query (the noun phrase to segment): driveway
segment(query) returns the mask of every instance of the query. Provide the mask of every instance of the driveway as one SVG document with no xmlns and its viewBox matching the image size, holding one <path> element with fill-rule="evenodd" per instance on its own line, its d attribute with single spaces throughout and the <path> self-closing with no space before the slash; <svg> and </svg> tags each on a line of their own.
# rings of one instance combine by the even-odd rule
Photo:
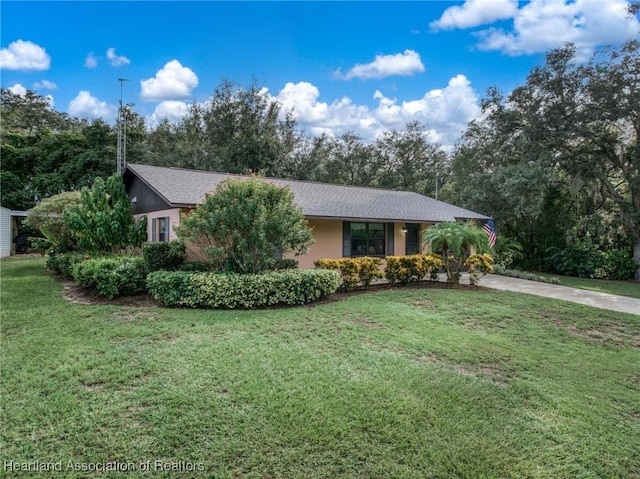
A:
<svg viewBox="0 0 640 479">
<path fill-rule="evenodd" d="M 498 290 L 512 291 L 546 297 L 564 300 L 586 305 L 611 311 L 621 312 L 640 315 L 640 299 L 621 296 L 550 284 L 491 274 L 484 277 L 480 280 L 479 285 L 485 287 Z"/>
</svg>

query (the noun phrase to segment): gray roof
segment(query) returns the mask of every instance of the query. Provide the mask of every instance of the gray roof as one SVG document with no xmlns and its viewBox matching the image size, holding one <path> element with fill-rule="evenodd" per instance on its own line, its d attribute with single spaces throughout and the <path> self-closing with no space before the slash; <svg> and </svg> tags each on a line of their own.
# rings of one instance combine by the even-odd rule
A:
<svg viewBox="0 0 640 479">
<path fill-rule="evenodd" d="M 412 192 L 373 188 L 271 178 L 264 179 L 279 186 L 289 187 L 293 193 L 295 201 L 302 209 L 305 216 L 318 218 L 359 219 L 403 222 L 436 223 L 461 219 L 473 219 L 486 220 L 487 216 Z M 126 168 L 137 176 L 172 206 L 181 207 L 195 206 L 203 201 L 206 194 L 212 192 L 221 181 L 230 178 L 247 178 L 245 176 L 169 167 L 161 167 L 137 164 L 128 164 Z"/>
</svg>

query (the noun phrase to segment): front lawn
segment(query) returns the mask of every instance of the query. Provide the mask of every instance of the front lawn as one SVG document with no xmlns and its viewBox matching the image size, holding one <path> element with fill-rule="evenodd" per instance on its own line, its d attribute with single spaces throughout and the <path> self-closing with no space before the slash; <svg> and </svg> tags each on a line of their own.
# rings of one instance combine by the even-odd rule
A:
<svg viewBox="0 0 640 479">
<path fill-rule="evenodd" d="M 25 468 L 48 463 L 63 470 L 51 477 L 89 477 L 94 468 L 121 468 L 128 473 L 106 472 L 99 477 L 334 478 L 573 478 L 577 477 L 630 478 L 640 473 L 640 317 L 509 292 L 412 288 L 352 295 L 342 300 L 304 307 L 251 311 L 174 310 L 147 306 L 84 305 L 65 302 L 60 284 L 44 272 L 42 259 L 2 260 L 1 415 L 1 477 L 50 477 L 42 474 L 6 469 L 26 463 Z"/>
<path fill-rule="evenodd" d="M 582 278 L 563 276 L 557 276 L 560 285 L 593 291 L 631 297 L 640 299 L 640 283 L 632 281 L 616 281 Z"/>
</svg>

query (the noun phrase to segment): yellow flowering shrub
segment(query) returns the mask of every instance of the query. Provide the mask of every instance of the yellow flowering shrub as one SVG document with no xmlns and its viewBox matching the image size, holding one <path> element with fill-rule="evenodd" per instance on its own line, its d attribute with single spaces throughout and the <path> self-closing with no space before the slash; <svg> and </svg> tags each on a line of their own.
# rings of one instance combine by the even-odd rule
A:
<svg viewBox="0 0 640 479">
<path fill-rule="evenodd" d="M 494 272 L 493 264 L 495 259 L 488 253 L 484 253 L 482 254 L 474 254 L 468 257 L 464 264 L 467 269 L 469 275 L 470 285 L 476 286 L 481 278 L 485 275 Z"/>
<path fill-rule="evenodd" d="M 341 275 L 342 286 L 347 290 L 361 284 L 366 288 L 371 284 L 373 280 L 383 277 L 380 267 L 382 263 L 382 259 L 377 257 L 359 257 L 355 258 L 325 259 L 316 260 L 314 264 L 316 268 L 338 270 Z"/>
</svg>

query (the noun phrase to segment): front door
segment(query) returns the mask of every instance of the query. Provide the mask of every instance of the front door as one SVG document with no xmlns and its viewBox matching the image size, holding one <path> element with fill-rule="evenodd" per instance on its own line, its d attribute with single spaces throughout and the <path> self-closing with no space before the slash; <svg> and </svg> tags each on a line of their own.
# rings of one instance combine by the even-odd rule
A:
<svg viewBox="0 0 640 479">
<path fill-rule="evenodd" d="M 417 254 L 421 251 L 420 244 L 420 224 L 412 223 L 406 223 L 405 246 L 405 254 L 409 255 L 413 254 Z"/>
</svg>

